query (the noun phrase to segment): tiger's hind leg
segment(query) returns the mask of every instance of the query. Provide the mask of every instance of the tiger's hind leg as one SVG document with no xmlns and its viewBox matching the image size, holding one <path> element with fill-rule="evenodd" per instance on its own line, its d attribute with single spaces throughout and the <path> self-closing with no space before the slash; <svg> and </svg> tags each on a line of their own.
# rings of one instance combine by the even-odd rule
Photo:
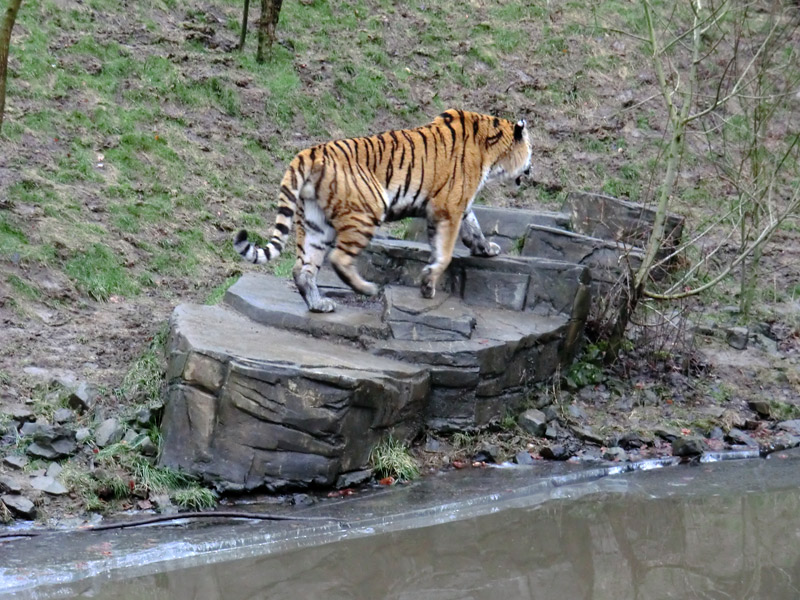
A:
<svg viewBox="0 0 800 600">
<path fill-rule="evenodd" d="M 330 298 L 324 297 L 320 294 L 316 281 L 317 275 L 335 238 L 335 232 L 333 228 L 325 219 L 315 202 L 304 202 L 305 206 L 300 206 L 297 216 L 296 231 L 298 257 L 292 272 L 295 283 L 310 311 L 325 313 L 335 311 L 335 303 Z"/>
<path fill-rule="evenodd" d="M 367 231 L 363 230 L 357 235 L 356 239 L 351 241 L 343 240 L 341 236 L 337 241 L 336 248 L 330 253 L 330 262 L 340 279 L 358 293 L 368 296 L 375 296 L 379 291 L 379 286 L 362 278 L 355 265 L 355 260 L 358 255 L 369 242 L 374 233 L 375 227 Z"/>
<path fill-rule="evenodd" d="M 450 218 L 446 218 L 439 221 L 433 226 L 429 223 L 428 231 L 431 248 L 432 262 L 423 269 L 421 288 L 421 295 L 426 298 L 434 298 L 437 282 L 450 263 L 457 238 L 459 229 L 459 222 Z"/>
<path fill-rule="evenodd" d="M 469 210 L 465 215 L 462 221 L 460 232 L 462 242 L 469 248 L 473 256 L 492 257 L 496 256 L 501 252 L 501 248 L 496 244 L 487 240 L 484 235 L 473 211 Z"/>
</svg>

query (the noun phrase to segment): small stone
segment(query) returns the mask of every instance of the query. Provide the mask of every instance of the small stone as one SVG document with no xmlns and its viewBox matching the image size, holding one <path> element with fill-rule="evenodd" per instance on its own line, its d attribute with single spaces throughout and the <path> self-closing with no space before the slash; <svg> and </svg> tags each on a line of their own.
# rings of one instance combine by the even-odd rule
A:
<svg viewBox="0 0 800 600">
<path fill-rule="evenodd" d="M 314 504 L 314 499 L 307 494 L 299 493 L 292 495 L 291 499 L 291 503 L 296 506 L 310 506 Z"/>
<path fill-rule="evenodd" d="M 729 346 L 739 350 L 744 350 L 747 346 L 749 331 L 746 327 L 731 327 L 726 330 L 726 340 Z"/>
<path fill-rule="evenodd" d="M 627 454 L 623 448 L 616 446 L 608 448 L 603 453 L 602 458 L 605 460 L 617 462 L 622 462 L 626 461 L 628 457 Z"/>
<path fill-rule="evenodd" d="M 49 460 L 53 460 L 69 456 L 75 452 L 77 448 L 77 444 L 74 440 L 67 437 L 60 437 L 51 442 L 41 441 L 32 443 L 27 449 L 27 454 Z"/>
<path fill-rule="evenodd" d="M 553 445 L 541 449 L 540 454 L 543 458 L 553 460 L 564 461 L 569 459 L 573 454 L 563 445 Z"/>
<path fill-rule="evenodd" d="M 46 476 L 50 477 L 55 478 L 59 476 L 63 470 L 63 467 L 59 464 L 53 461 L 47 468 L 46 472 Z"/>
<path fill-rule="evenodd" d="M 440 453 L 446 451 L 447 445 L 439 439 L 428 434 L 423 451 L 431 453 Z"/>
<path fill-rule="evenodd" d="M 518 421 L 518 424 L 522 429 L 535 436 L 540 437 L 545 433 L 547 425 L 547 420 L 545 414 L 541 411 L 537 409 L 530 409 L 521 414 Z"/>
<path fill-rule="evenodd" d="M 15 516 L 26 519 L 34 519 L 36 515 L 36 509 L 32 501 L 26 497 L 21 495 L 12 495 L 7 494 L 0 496 L 0 499 Z"/>
<path fill-rule="evenodd" d="M 723 440 L 725 435 L 723 430 L 719 426 L 715 426 L 709 433 L 708 438 L 714 440 Z"/>
<path fill-rule="evenodd" d="M 754 347 L 759 348 L 765 352 L 774 356 L 777 356 L 781 354 L 778 348 L 778 345 L 776 341 L 760 333 L 755 333 L 750 335 Z"/>
<path fill-rule="evenodd" d="M 530 453 L 525 451 L 521 451 L 515 455 L 515 460 L 516 464 L 521 465 L 529 465 L 534 464 L 534 460 Z"/>
<path fill-rule="evenodd" d="M 177 507 L 172 504 L 168 494 L 164 493 L 158 494 L 150 494 L 149 499 L 157 509 L 158 512 L 164 514 L 174 514 L 178 512 Z"/>
<path fill-rule="evenodd" d="M 134 429 L 130 428 L 126 430 L 124 435 L 122 439 L 123 442 L 129 445 L 132 445 L 139 435 Z"/>
<path fill-rule="evenodd" d="M 42 423 L 32 422 L 27 422 L 22 425 L 19 431 L 21 436 L 25 437 L 30 436 L 32 437 L 45 429 L 43 428 L 48 427 Z"/>
<path fill-rule="evenodd" d="M 499 463 L 502 459 L 502 452 L 499 446 L 495 444 L 483 443 L 478 449 L 472 460 L 476 461 L 494 463 Z"/>
<path fill-rule="evenodd" d="M 13 454 L 4 457 L 3 463 L 15 469 L 22 469 L 28 464 L 29 460 L 26 456 Z"/>
<path fill-rule="evenodd" d="M 730 441 L 734 444 L 745 445 L 751 447 L 758 447 L 758 443 L 751 437 L 739 429 L 737 428 L 731 428 L 727 436 Z"/>
<path fill-rule="evenodd" d="M 120 441 L 123 435 L 123 429 L 119 422 L 116 419 L 110 418 L 102 422 L 97 429 L 95 433 L 95 442 L 100 449 Z"/>
<path fill-rule="evenodd" d="M 587 418 L 586 414 L 581 407 L 575 404 L 570 404 L 567 410 L 569 416 L 573 419 L 581 421 Z"/>
<path fill-rule="evenodd" d="M 570 427 L 577 437 L 587 442 L 596 444 L 602 446 L 605 442 L 604 438 L 594 432 L 591 428 L 587 427 L 575 426 Z"/>
<path fill-rule="evenodd" d="M 147 426 L 153 423 L 157 423 L 159 420 L 159 416 L 164 407 L 160 402 L 158 404 L 139 410 L 136 415 L 136 420 L 139 425 L 143 426 Z"/>
<path fill-rule="evenodd" d="M 707 320 L 696 323 L 693 328 L 693 331 L 698 334 L 708 336 L 714 336 L 718 329 L 718 326 L 716 322 L 710 320 Z"/>
<path fill-rule="evenodd" d="M 156 456 L 158 452 L 158 449 L 155 443 L 148 437 L 145 437 L 142 441 L 138 446 L 139 451 L 145 456 Z"/>
<path fill-rule="evenodd" d="M 551 423 L 547 425 L 544 437 L 551 439 L 556 439 L 559 434 L 558 428 L 555 423 Z"/>
<path fill-rule="evenodd" d="M 695 436 L 691 436 L 689 437 L 682 437 L 675 439 L 672 443 L 672 455 L 681 457 L 696 456 L 702 454 L 705 449 L 703 439 Z"/>
<path fill-rule="evenodd" d="M 800 437 L 786 432 L 778 432 L 773 438 L 769 446 L 770 451 L 779 451 L 794 448 L 800 445 Z"/>
<path fill-rule="evenodd" d="M 74 411 L 68 408 L 63 408 L 55 411 L 53 418 L 55 422 L 60 423 L 65 423 L 71 421 L 76 417 Z"/>
<path fill-rule="evenodd" d="M 769 401 L 765 400 L 753 400 L 748 402 L 749 407 L 761 416 L 768 418 L 771 413 L 771 406 Z"/>
<path fill-rule="evenodd" d="M 49 460 L 53 460 L 59 457 L 59 453 L 54 450 L 49 444 L 39 444 L 35 442 L 27 446 L 26 452 L 30 455 L 39 458 L 43 458 Z"/>
<path fill-rule="evenodd" d="M 78 443 L 82 443 L 91 437 L 91 429 L 84 427 L 77 429 L 75 436 Z"/>
<path fill-rule="evenodd" d="M 33 478 L 30 483 L 33 488 L 54 495 L 63 495 L 69 492 L 67 488 L 53 477 L 43 476 Z"/>
<path fill-rule="evenodd" d="M 552 421 L 557 419 L 559 415 L 558 411 L 552 404 L 542 409 L 548 423 L 552 422 Z"/>
<path fill-rule="evenodd" d="M 85 382 L 80 382 L 71 392 L 66 401 L 70 407 L 80 412 L 84 412 L 92 409 L 96 403 L 99 396 L 99 393 L 95 387 Z"/>
<path fill-rule="evenodd" d="M 4 475 L 0 475 L 0 492 L 20 493 L 23 487 L 22 481 L 17 476 L 2 474 Z"/>
<path fill-rule="evenodd" d="M 793 420 L 783 421 L 777 424 L 777 429 L 789 432 L 790 434 L 800 436 L 800 419 L 795 419 Z"/>
<path fill-rule="evenodd" d="M 671 442 L 678 438 L 682 436 L 681 432 L 675 428 L 665 426 L 654 428 L 654 434 L 659 437 L 669 442 Z"/>
<path fill-rule="evenodd" d="M 0 435 L 7 434 L 12 434 L 15 439 L 16 435 L 21 425 L 20 422 L 12 419 L 7 421 L 4 425 L 0 425 Z"/>
<path fill-rule="evenodd" d="M 29 409 L 23 406 L 15 405 L 7 408 L 3 411 L 12 419 L 23 423 L 36 420 L 35 419 L 34 413 Z"/>
<path fill-rule="evenodd" d="M 634 432 L 630 432 L 623 435 L 619 440 L 618 445 L 624 449 L 628 450 L 640 448 L 644 446 L 645 442 L 643 438 L 638 434 Z"/>
<path fill-rule="evenodd" d="M 617 95 L 617 100 L 624 109 L 630 106 L 634 103 L 634 92 L 631 90 L 626 90 Z"/>
<path fill-rule="evenodd" d="M 338 477 L 335 485 L 337 489 L 342 489 L 360 485 L 368 481 L 373 475 L 372 469 L 363 469 L 365 470 L 353 471 L 342 474 Z"/>
</svg>

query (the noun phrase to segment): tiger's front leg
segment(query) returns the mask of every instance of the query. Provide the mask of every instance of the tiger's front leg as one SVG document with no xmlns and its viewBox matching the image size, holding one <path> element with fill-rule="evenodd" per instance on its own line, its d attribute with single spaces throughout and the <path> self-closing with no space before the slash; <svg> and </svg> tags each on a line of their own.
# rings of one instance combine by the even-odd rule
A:
<svg viewBox="0 0 800 600">
<path fill-rule="evenodd" d="M 487 240 L 482 231 L 479 223 L 473 211 L 469 210 L 465 215 L 461 224 L 461 241 L 470 249 L 472 256 L 492 257 L 497 256 L 501 251 L 500 246 Z"/>
</svg>

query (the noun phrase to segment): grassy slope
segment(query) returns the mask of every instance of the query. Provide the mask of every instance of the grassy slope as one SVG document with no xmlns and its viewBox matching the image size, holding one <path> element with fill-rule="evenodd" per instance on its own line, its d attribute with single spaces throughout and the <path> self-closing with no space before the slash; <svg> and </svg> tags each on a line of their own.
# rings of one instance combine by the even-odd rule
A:
<svg viewBox="0 0 800 600">
<path fill-rule="evenodd" d="M 599 3 L 594 12 L 583 2 L 469 1 L 459 11 L 443 0 L 397 5 L 387 0 L 340 0 L 285 3 L 272 62 L 262 66 L 253 62 L 254 30 L 245 54 L 228 51 L 238 38 L 239 1 L 151 0 L 136 2 L 42 0 L 23 4 L 13 38 L 6 120 L 0 142 L 0 291 L 2 316 L 13 330 L 32 325 L 46 332 L 53 313 L 75 316 L 81 311 L 104 315 L 115 301 L 153 308 L 153 322 L 136 330 L 129 345 L 140 350 L 175 303 L 217 297 L 242 268 L 230 247 L 231 232 L 243 225 L 266 234 L 281 173 L 296 150 L 322 140 L 423 123 L 446 107 L 456 106 L 513 117 L 526 115 L 534 128 L 535 162 L 533 180 L 518 192 L 496 187 L 485 192 L 483 201 L 517 205 L 554 204 L 571 188 L 592 189 L 636 199 L 648 197 L 650 168 L 657 162 L 662 133 L 657 104 L 650 103 L 625 109 L 619 95 L 629 91 L 638 102 L 654 94 L 652 77 L 636 41 L 605 32 L 599 25 L 640 28 L 639 6 L 618 0 Z M 719 195 L 714 179 L 688 165 L 680 182 L 689 210 Z M 6 379 L 23 390 L 29 387 L 10 348 L 0 349 L 0 369 Z M 119 382 L 133 351 L 119 354 L 116 367 Z M 115 386 L 113 366 L 102 383 Z M 275 266 L 285 273 L 291 257 Z"/>
</svg>

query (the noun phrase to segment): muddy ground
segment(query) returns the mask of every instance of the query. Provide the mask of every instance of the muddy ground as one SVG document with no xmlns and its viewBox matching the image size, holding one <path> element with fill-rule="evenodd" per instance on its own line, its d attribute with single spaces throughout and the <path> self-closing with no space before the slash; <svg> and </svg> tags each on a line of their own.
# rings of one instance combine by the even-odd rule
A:
<svg viewBox="0 0 800 600">
<path fill-rule="evenodd" d="M 137 295 L 111 295 L 105 302 L 92 299 L 64 272 L 63 263 L 76 250 L 68 228 L 34 201 L 15 200 L 9 193 L 19 181 L 39 181 L 66 151 L 64 135 L 87 135 L 99 152 L 120 142 L 86 126 L 79 131 L 67 128 L 49 133 L 30 128 L 14 139 L 0 138 L 0 210 L 33 241 L 46 238 L 56 251 L 49 260 L 28 260 L 14 253 L 0 254 L 0 410 L 22 406 L 36 413 L 63 381 L 88 382 L 99 391 L 93 411 L 73 417 L 77 425 L 93 427 L 102 419 L 122 415 L 143 400 L 120 392 L 126 374 L 180 302 L 205 302 L 212 290 L 248 268 L 236 261 L 227 246 L 243 215 L 265 212 L 268 224 L 274 212 L 269 203 L 287 159 L 295 151 L 324 138 L 310 134 L 300 114 L 288 129 L 267 117 L 263 106 L 271 95 L 235 57 L 236 30 L 226 24 L 238 17 L 237 5 L 193 2 L 187 10 L 154 4 L 145 28 L 139 11 L 107 12 L 80 5 L 78 10 L 92 13 L 90 29 L 69 29 L 49 41 L 49 50 L 64 64 L 77 62 L 88 71 L 97 66 L 66 51 L 83 34 L 100 43 L 117 42 L 133 57 L 168 56 L 184 81 L 219 76 L 237 92 L 241 116 L 232 118 L 213 106 L 185 107 L 164 101 L 164 121 L 181 124 L 188 168 L 177 195 L 204 197 L 202 233 L 209 248 L 189 275 L 165 270 Z M 794 297 L 800 283 L 800 233 L 795 226 L 780 230 L 762 258 L 764 292 L 751 321 L 740 323 L 734 283 L 677 307 L 661 305 L 655 311 L 678 317 L 632 331 L 632 350 L 607 371 L 585 357 L 572 376 L 537 390 L 532 403 L 544 409 L 553 428 L 548 437 L 532 436 L 517 419 L 482 435 L 419 439 L 415 452 L 428 468 L 463 468 L 486 461 L 550 457 L 556 447 L 559 459 L 603 458 L 621 460 L 672 454 L 674 438 L 699 436 L 706 451 L 754 443 L 764 451 L 774 447 L 777 423 L 797 417 L 800 410 L 800 298 Z M 655 106 L 625 109 L 656 94 L 652 73 L 629 40 L 608 34 L 568 33 L 578 12 L 552 10 L 545 22 L 529 19 L 520 24 L 532 48 L 553 30 L 562 33 L 567 46 L 556 56 L 531 56 L 526 47 L 501 57 L 500 66 L 466 60 L 476 42 L 453 35 L 442 42 L 453 57 L 453 68 L 466 68 L 480 85 L 469 87 L 427 71 L 430 60 L 408 33 L 429 27 L 425 7 L 396 11 L 376 2 L 367 7 L 392 25 L 384 30 L 385 53 L 417 75 L 409 80 L 410 98 L 380 105 L 364 133 L 420 124 L 450 105 L 510 116 L 526 115 L 533 129 L 534 171 L 519 191 L 495 186 L 483 196 L 489 204 L 553 209 L 568 189 L 602 190 L 607 178 L 633 162 L 644 165 L 659 154 L 656 145 L 664 129 Z M 149 248 L 197 224 L 193 210 L 177 203 L 172 218 L 131 233 L 120 231 L 105 208 L 107 180 L 58 184 L 55 191 L 78 205 L 81 217 L 111 233 L 107 241 L 132 273 L 142 270 Z M 290 53 L 303 88 L 314 94 L 336 89 L 336 68 L 313 43 L 295 51 L 291 33 L 279 29 L 280 46 Z M 35 98 L 10 93 L 7 121 L 19 120 L 44 104 L 53 111 L 79 110 L 93 100 L 78 93 Z M 73 498 L 32 493 L 45 517 L 81 514 Z M 680 190 L 692 189 L 715 175 L 708 167 L 694 165 L 681 172 Z M 221 192 L 207 181 L 212 171 L 240 180 L 242 193 Z M 242 139 L 256 139 L 273 159 L 272 164 L 260 163 L 243 149 Z M 582 63 L 589 55 L 615 57 L 608 69 L 586 70 Z M 675 207 L 690 220 L 706 214 L 707 207 L 685 201 Z M 0 454 L 15 454 L 19 433 L 5 431 Z M 10 282 L 13 275 L 39 290 L 35 297 L 25 297 Z M 489 18 L 487 3 L 473 2 L 471 19 L 479 23 Z M 33 31 L 22 22 L 15 31 L 14 43 L 22 47 Z M 729 327 L 747 326 L 742 347 Z M 404 117 L 396 106 L 412 102 L 416 111 Z M 11 85 L 26 89 L 26 80 L 15 81 L 13 52 Z M 127 85 L 146 89 L 145 82 L 132 75 Z M 150 507 L 132 500 L 114 509 Z M 336 124 L 328 124 L 331 138 L 344 133 Z M 3 462 L 0 474 L 16 473 L 12 466 Z M 333 3 L 334 11 L 347 9 L 348 3 Z M 113 177 L 114 165 L 107 165 L 104 176 Z M 73 3 L 56 2 L 56 12 Z M 156 121 L 153 132 L 167 126 Z"/>
</svg>

